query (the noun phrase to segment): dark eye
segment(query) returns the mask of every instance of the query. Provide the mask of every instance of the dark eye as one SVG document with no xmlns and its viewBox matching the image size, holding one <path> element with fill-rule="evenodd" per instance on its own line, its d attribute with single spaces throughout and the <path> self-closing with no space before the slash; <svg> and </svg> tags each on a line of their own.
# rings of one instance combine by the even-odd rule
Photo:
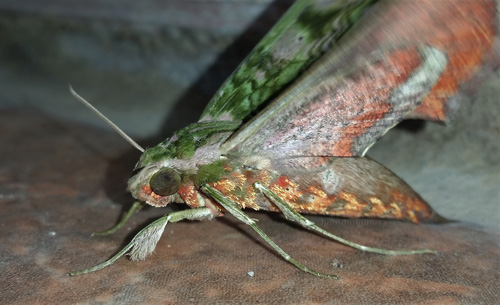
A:
<svg viewBox="0 0 500 305">
<path fill-rule="evenodd" d="M 166 196 L 174 194 L 178 191 L 181 185 L 181 178 L 177 172 L 172 169 L 168 168 L 163 168 L 154 174 L 150 179 L 149 183 L 151 188 L 153 192 L 161 196 Z"/>
</svg>

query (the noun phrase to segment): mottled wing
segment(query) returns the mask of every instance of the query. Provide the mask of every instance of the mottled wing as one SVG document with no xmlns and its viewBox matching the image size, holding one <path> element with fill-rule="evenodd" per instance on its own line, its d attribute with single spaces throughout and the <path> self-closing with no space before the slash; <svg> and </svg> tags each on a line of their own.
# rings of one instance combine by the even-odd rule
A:
<svg viewBox="0 0 500 305">
<path fill-rule="evenodd" d="M 403 40 L 424 45 L 431 45 L 438 48 L 446 53 L 449 61 L 448 65 L 438 82 L 417 108 L 409 117 L 436 121 L 445 121 L 451 111 L 457 108 L 455 97 L 461 86 L 475 74 L 485 61 L 489 64 L 498 64 L 499 58 L 498 50 L 492 48 L 494 40 L 498 40 L 498 33 L 500 2 L 493 0 L 479 0 L 475 1 L 459 0 L 436 1 L 432 0 L 421 0 L 417 1 L 404 1 L 390 8 L 387 15 L 392 17 L 384 19 L 384 27 L 393 29 L 389 33 L 383 28 L 374 29 L 373 35 L 386 43 L 397 43 Z"/>
<path fill-rule="evenodd" d="M 318 59 L 328 48 L 334 44 L 363 16 L 363 11 L 378 0 L 298 0 L 260 42 L 216 93 L 202 114 L 200 121 L 213 121 L 217 120 L 236 121 L 243 121 L 256 112 L 259 107 L 307 68 L 312 63 Z"/>
<path fill-rule="evenodd" d="M 410 186 L 384 166 L 366 157 L 353 158 L 331 157 L 303 157 L 266 160 L 257 156 L 239 160 L 232 165 L 224 178 L 210 184 L 229 198 L 234 198 L 242 208 L 249 208 L 257 210 L 279 211 L 278 207 L 270 201 L 266 195 L 260 192 L 255 192 L 255 183 L 263 184 L 275 194 L 292 206 L 294 210 L 300 213 L 338 216 L 354 218 L 361 217 L 370 217 L 406 220 L 414 222 L 434 222 L 443 220 Z M 183 198 L 188 198 L 189 191 L 183 191 Z"/>
<path fill-rule="evenodd" d="M 305 157 L 288 160 L 273 160 L 273 166 L 282 169 L 282 175 L 273 180 L 268 187 L 292 205 L 297 212 L 304 213 L 347 217 L 352 218 L 367 217 L 397 219 L 415 222 L 435 222 L 443 220 L 412 188 L 388 169 L 375 161 L 368 158 Z M 273 209 L 264 199 L 258 202 L 263 209 Z"/>
<path fill-rule="evenodd" d="M 440 120 L 447 115 L 442 111 L 446 102 L 457 90 L 459 85 L 470 77 L 491 47 L 491 41 L 495 34 L 496 1 L 451 1 L 398 1 L 382 4 L 350 31 L 346 37 L 312 66 L 293 84 L 255 118 L 230 138 L 222 147 L 224 154 L 249 155 L 256 154 L 273 157 L 316 156 L 362 156 L 389 129 L 413 112 L 415 117 Z M 463 14 L 449 16 L 450 11 Z"/>
<path fill-rule="evenodd" d="M 300 83 L 282 96 L 261 113 L 235 136 L 222 146 L 223 151 L 228 154 L 246 155 L 257 154 L 273 158 L 280 157 L 315 156 L 363 156 L 367 149 L 389 129 L 401 121 L 406 115 L 414 110 L 434 85 L 445 68 L 447 63 L 446 56 L 437 49 L 428 47 L 421 49 L 414 47 L 387 52 L 378 59 L 363 58 L 354 60 L 352 68 L 343 69 L 312 82 Z"/>
</svg>

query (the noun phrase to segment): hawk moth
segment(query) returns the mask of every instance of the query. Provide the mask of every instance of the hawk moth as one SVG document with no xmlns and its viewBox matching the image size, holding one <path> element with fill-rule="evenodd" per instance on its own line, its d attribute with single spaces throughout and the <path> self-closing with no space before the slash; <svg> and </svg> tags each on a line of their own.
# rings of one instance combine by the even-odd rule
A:
<svg viewBox="0 0 500 305">
<path fill-rule="evenodd" d="M 285 259 L 303 271 L 322 277 L 338 277 L 312 270 L 295 260 L 270 239 L 242 209 L 249 209 L 282 212 L 288 220 L 357 249 L 391 255 L 435 253 L 429 249 L 406 250 L 388 250 L 368 247 L 348 241 L 323 230 L 301 214 L 316 214 L 349 217 L 374 217 L 406 220 L 414 222 L 437 221 L 442 219 L 411 187 L 384 166 L 365 156 L 370 147 L 392 127 L 408 117 L 440 121 L 446 120 L 448 103 L 461 84 L 470 78 L 492 46 L 492 38 L 495 34 L 496 2 L 492 0 L 478 1 L 377 1 L 373 0 L 303 1 L 298 0 L 255 48 L 215 94 L 198 121 L 178 131 L 156 146 L 145 150 L 130 139 L 142 154 L 128 183 L 128 189 L 137 201 L 121 223 L 105 233 L 113 232 L 144 204 L 163 207 L 173 202 L 184 203 L 191 209 L 173 212 L 158 219 L 139 232 L 125 248 L 109 260 L 94 267 L 70 273 L 74 275 L 102 269 L 129 251 L 133 261 L 144 259 L 152 253 L 168 222 L 186 220 L 211 220 L 228 212 L 252 228 Z"/>
</svg>

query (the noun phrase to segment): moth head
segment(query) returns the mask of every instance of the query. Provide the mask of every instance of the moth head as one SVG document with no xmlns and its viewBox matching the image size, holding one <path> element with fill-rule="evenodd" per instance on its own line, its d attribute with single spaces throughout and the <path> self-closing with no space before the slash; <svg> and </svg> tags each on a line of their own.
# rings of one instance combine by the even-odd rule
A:
<svg viewBox="0 0 500 305">
<path fill-rule="evenodd" d="M 162 207 L 173 201 L 178 202 L 183 202 L 177 193 L 181 187 L 185 177 L 188 177 L 187 173 L 195 171 L 183 156 L 179 156 L 180 144 L 170 138 L 156 146 L 148 148 L 144 151 L 135 167 L 134 172 L 128 183 L 128 189 L 134 198 L 141 201 L 157 207 Z"/>
<path fill-rule="evenodd" d="M 162 166 L 158 164 L 153 164 L 148 166 L 137 169 L 129 180 L 128 183 L 128 189 L 131 193 L 133 197 L 140 201 L 144 202 L 157 207 L 161 207 L 165 206 L 171 202 L 182 202 L 177 193 L 181 187 L 183 174 L 182 172 L 173 168 Z"/>
<path fill-rule="evenodd" d="M 138 163 L 137 163 L 132 176 L 129 180 L 127 188 L 136 199 L 154 206 L 164 206 L 173 201 L 184 202 L 177 193 L 182 185 L 183 177 L 190 173 L 196 172 L 195 165 L 188 160 L 195 156 L 195 151 L 196 147 L 192 128 L 196 129 L 198 125 L 193 123 L 193 127 L 187 127 L 175 133 L 172 137 L 167 139 L 156 146 L 151 148 L 145 149 L 136 142 L 115 124 L 100 112 L 86 100 L 75 92 L 70 85 L 70 91 L 76 99 L 81 102 L 114 129 L 121 136 L 134 147 L 142 153 Z M 198 141 L 199 145 L 205 144 Z"/>
<path fill-rule="evenodd" d="M 171 202 L 183 202 L 177 193 L 181 187 L 183 182 L 183 178 L 187 176 L 185 163 L 171 155 L 168 146 L 160 146 L 160 145 L 145 150 L 137 163 L 132 176 L 128 182 L 128 189 L 131 193 L 133 197 L 140 201 L 144 202 L 157 207 L 161 207 L 165 206 Z"/>
<path fill-rule="evenodd" d="M 179 174 L 173 169 L 169 168 L 160 168 L 157 172 L 153 174 L 149 180 L 149 185 L 152 191 L 156 194 L 162 196 L 167 196 L 174 195 L 180 189 L 181 185 L 181 178 Z"/>
<path fill-rule="evenodd" d="M 209 165 L 220 159 L 220 153 L 217 145 L 210 145 L 210 138 L 206 134 L 206 129 L 203 124 L 196 123 L 188 126 L 176 132 L 169 138 L 155 146 L 145 150 L 136 165 L 134 173 L 128 183 L 128 189 L 135 198 L 154 206 L 160 207 L 164 206 L 173 201 L 180 203 L 185 202 L 178 193 L 183 186 L 192 187 L 208 180 L 212 177 L 209 173 L 216 172 L 220 172 L 217 165 L 211 167 Z M 200 169 L 207 166 L 210 167 L 209 170 L 202 171 L 202 175 L 198 175 Z M 214 136 L 217 141 L 221 140 L 216 136 Z M 197 180 L 197 176 L 202 176 Z M 217 135 L 216 131 L 212 132 Z"/>
</svg>

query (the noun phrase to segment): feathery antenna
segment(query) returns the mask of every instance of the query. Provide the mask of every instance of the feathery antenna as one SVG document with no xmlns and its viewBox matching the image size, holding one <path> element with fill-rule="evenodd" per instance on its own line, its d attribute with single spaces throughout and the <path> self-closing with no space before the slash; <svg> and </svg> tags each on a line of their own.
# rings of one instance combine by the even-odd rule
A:
<svg viewBox="0 0 500 305">
<path fill-rule="evenodd" d="M 121 129 L 109 119 L 98 110 L 91 104 L 78 94 L 75 92 L 71 85 L 69 85 L 69 89 L 72 95 L 92 111 L 111 127 L 122 137 L 128 142 L 142 153 L 146 150 L 143 148 L 137 143 Z"/>
</svg>

